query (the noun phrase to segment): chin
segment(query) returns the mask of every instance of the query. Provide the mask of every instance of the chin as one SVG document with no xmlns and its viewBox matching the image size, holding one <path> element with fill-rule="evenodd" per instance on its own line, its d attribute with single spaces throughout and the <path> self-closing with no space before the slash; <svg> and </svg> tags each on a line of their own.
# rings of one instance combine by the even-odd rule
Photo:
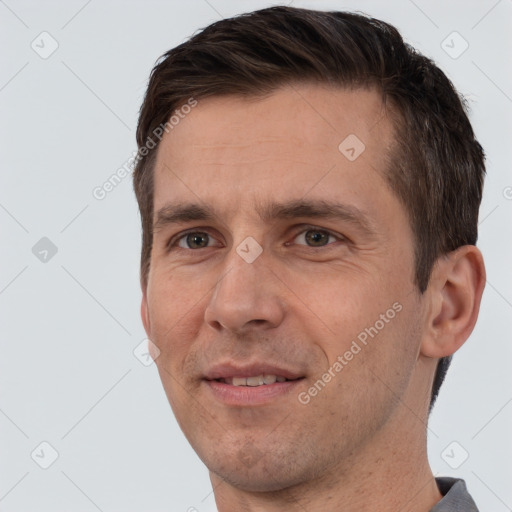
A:
<svg viewBox="0 0 512 512">
<path fill-rule="evenodd" d="M 267 448 L 263 454 L 255 446 L 251 445 L 241 448 L 231 447 L 232 451 L 221 451 L 204 456 L 199 453 L 200 457 L 211 473 L 238 489 L 248 492 L 275 492 L 290 488 L 314 477 L 307 460 L 297 460 L 297 453 L 287 454 L 280 452 L 274 448 Z"/>
<path fill-rule="evenodd" d="M 258 468 L 250 468 L 232 466 L 231 470 L 224 467 L 220 469 L 208 469 L 218 477 L 225 481 L 233 487 L 246 492 L 264 493 L 277 492 L 290 488 L 300 483 L 302 480 L 298 478 L 294 478 L 288 471 L 286 475 L 279 474 L 275 472 L 270 473 L 266 470 L 263 471 Z"/>
</svg>

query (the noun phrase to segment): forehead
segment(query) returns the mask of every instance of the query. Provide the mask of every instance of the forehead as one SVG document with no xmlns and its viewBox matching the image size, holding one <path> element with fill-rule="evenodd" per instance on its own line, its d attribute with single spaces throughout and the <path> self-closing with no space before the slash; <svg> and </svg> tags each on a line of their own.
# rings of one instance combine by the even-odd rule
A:
<svg viewBox="0 0 512 512">
<path fill-rule="evenodd" d="M 227 145 L 234 149 L 236 144 L 243 151 L 243 142 L 250 143 L 256 140 L 261 143 L 285 142 L 285 138 L 291 135 L 306 150 L 313 146 L 323 146 L 329 150 L 336 149 L 343 138 L 350 133 L 371 144 L 391 128 L 380 94 L 374 89 L 347 89 L 315 84 L 298 84 L 284 86 L 265 96 L 253 96 L 245 97 L 230 95 L 216 96 L 198 100 L 197 106 L 190 110 L 164 139 L 163 145 L 180 145 L 184 142 L 188 145 Z"/>
<path fill-rule="evenodd" d="M 393 140 L 393 129 L 380 96 L 376 91 L 364 89 L 350 90 L 310 84 L 284 86 L 266 97 L 221 96 L 203 99 L 164 136 L 158 150 L 155 172 L 154 212 L 169 202 L 186 200 L 214 205 L 228 204 L 239 209 L 244 205 L 265 203 L 269 198 L 280 202 L 318 196 L 350 195 L 353 202 L 363 202 L 368 194 L 378 194 L 384 184 L 383 174 L 388 164 L 389 149 Z"/>
</svg>

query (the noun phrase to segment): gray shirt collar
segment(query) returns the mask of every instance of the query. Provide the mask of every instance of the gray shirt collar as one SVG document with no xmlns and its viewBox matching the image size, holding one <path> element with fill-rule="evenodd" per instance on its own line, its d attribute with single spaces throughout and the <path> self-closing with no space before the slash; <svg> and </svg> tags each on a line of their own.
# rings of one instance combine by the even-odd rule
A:
<svg viewBox="0 0 512 512">
<path fill-rule="evenodd" d="M 444 496 L 429 512 L 478 512 L 477 506 L 468 492 L 464 480 L 450 477 L 440 477 L 435 479 L 441 494 Z"/>
</svg>

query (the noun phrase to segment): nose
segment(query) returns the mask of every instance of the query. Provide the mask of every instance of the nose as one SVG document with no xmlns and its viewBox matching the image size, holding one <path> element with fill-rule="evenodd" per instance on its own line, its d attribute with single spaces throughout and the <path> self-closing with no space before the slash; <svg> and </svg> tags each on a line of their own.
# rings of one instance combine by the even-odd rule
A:
<svg viewBox="0 0 512 512">
<path fill-rule="evenodd" d="M 250 264 L 244 260 L 235 250 L 226 261 L 226 270 L 222 278 L 217 282 L 205 311 L 205 322 L 212 328 L 218 331 L 227 330 L 237 334 L 243 334 L 255 329 L 264 330 L 274 328 L 280 325 L 283 320 L 285 312 L 282 289 L 283 285 L 270 268 L 264 261 L 263 254 Z"/>
</svg>

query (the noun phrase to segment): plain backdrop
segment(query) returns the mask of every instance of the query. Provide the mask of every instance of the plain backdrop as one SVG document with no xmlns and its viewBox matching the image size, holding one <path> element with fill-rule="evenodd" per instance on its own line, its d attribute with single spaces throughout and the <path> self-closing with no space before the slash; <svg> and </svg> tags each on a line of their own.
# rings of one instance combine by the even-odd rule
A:
<svg viewBox="0 0 512 512">
<path fill-rule="evenodd" d="M 149 364 L 140 345 L 145 337 L 139 315 L 140 293 L 138 278 L 140 242 L 140 221 L 129 175 L 100 200 L 92 192 L 128 161 L 134 150 L 137 116 L 151 68 L 160 55 L 215 20 L 279 3 L 250 0 L 128 1 L 71 0 L 66 2 L 2 0 L 0 4 L 0 148 L 0 212 L 1 234 L 0 289 L 1 348 L 0 367 L 0 510 L 5 512 L 38 511 L 109 512 L 210 510 L 215 506 L 207 471 L 189 446 L 174 419 L 153 364 Z M 512 158 L 511 0 L 435 1 L 292 1 L 291 6 L 323 9 L 358 10 L 393 23 L 410 43 L 435 60 L 468 99 L 474 128 L 487 154 L 488 173 L 481 212 L 479 245 L 487 263 L 488 281 L 476 330 L 454 359 L 429 425 L 429 457 L 434 474 L 462 476 L 482 511 L 504 512 L 512 509 L 512 395 L 511 356 L 512 272 L 511 268 Z"/>
</svg>

